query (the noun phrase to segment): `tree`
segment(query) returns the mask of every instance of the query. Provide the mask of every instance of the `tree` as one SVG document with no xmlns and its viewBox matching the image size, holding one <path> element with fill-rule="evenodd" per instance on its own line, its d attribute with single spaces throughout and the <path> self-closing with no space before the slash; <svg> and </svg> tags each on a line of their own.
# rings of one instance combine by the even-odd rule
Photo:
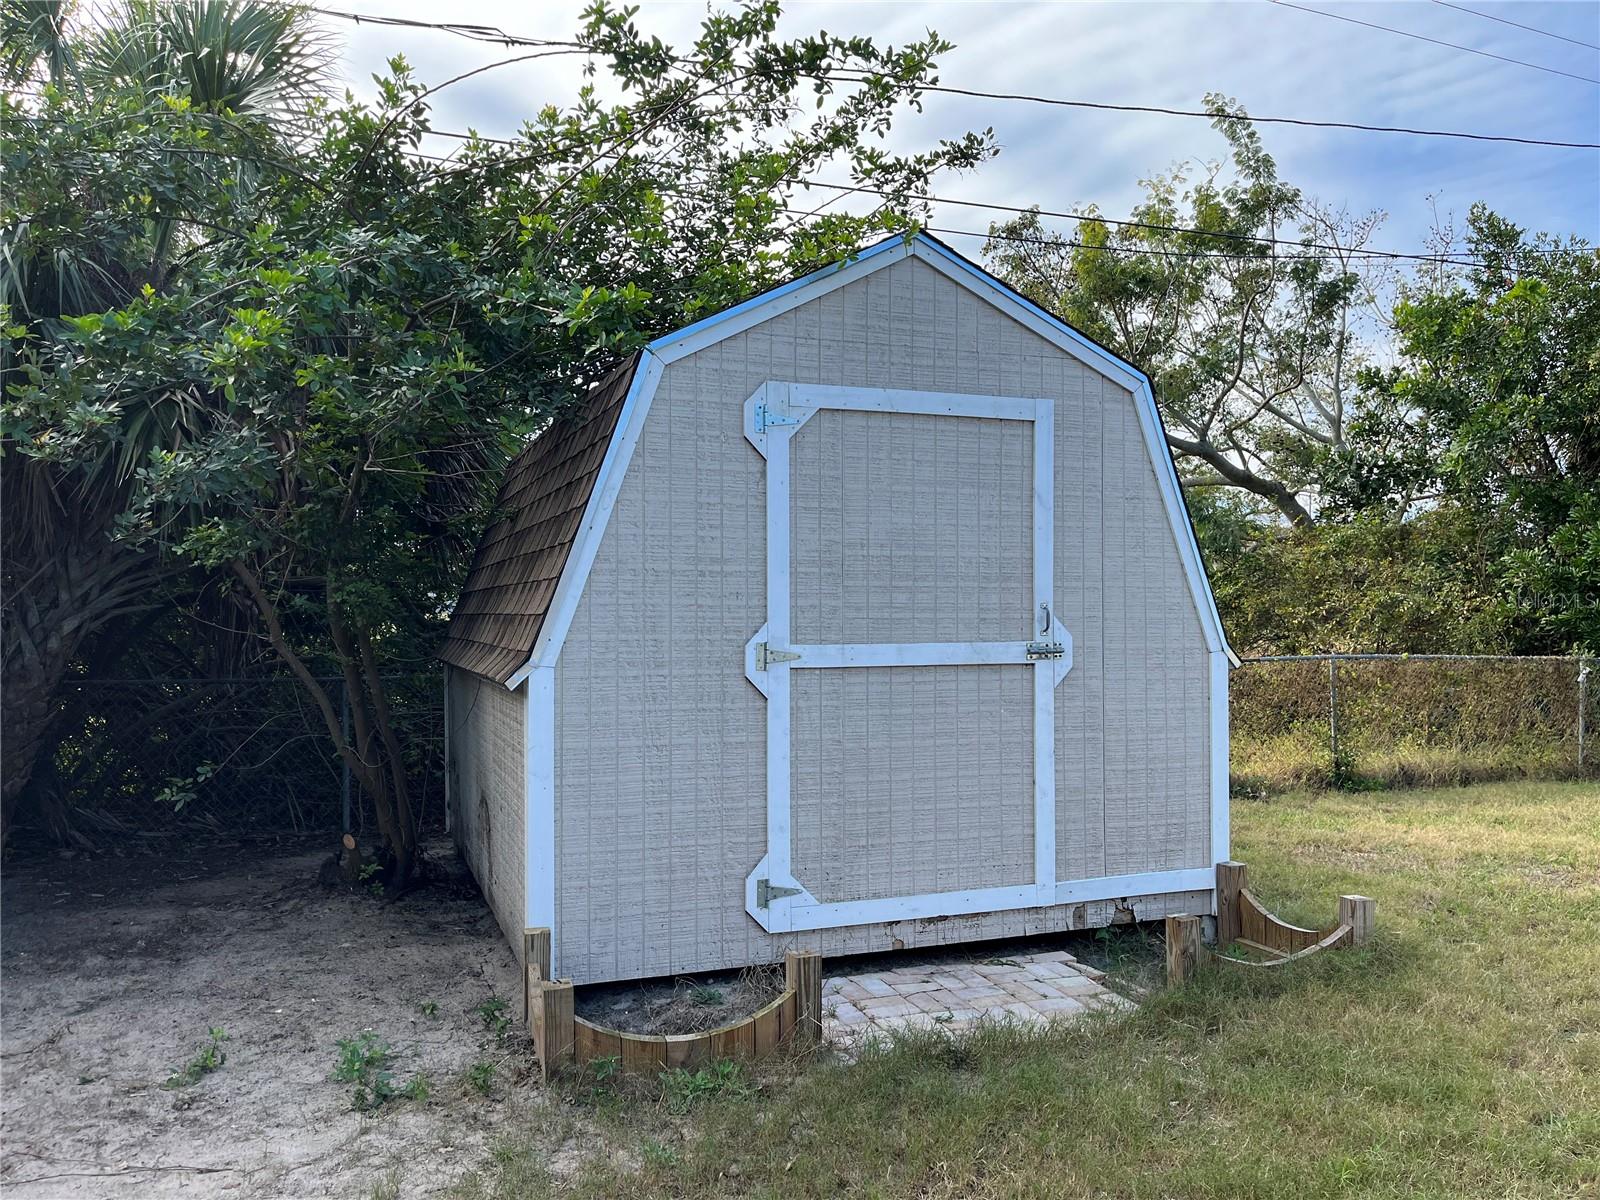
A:
<svg viewBox="0 0 1600 1200">
<path fill-rule="evenodd" d="M 1345 503 L 1398 505 L 1419 492 L 1473 514 L 1485 543 L 1495 549 L 1499 584 L 1528 620 L 1527 649 L 1600 651 L 1600 254 L 1581 241 L 1531 235 L 1480 205 L 1470 210 L 1465 248 L 1481 265 L 1435 276 L 1405 290 L 1394 312 L 1398 359 L 1392 366 L 1367 370 L 1360 381 L 1370 403 L 1362 435 L 1394 447 L 1388 455 L 1359 457 L 1348 465 Z"/>
<path fill-rule="evenodd" d="M 0 102 L 0 156 L 9 185 L 0 201 L 0 308 L 6 328 L 0 396 L 22 385 L 24 362 L 38 371 L 54 358 L 50 346 L 79 336 L 78 317 L 121 309 L 149 289 L 165 294 L 178 286 L 185 255 L 203 246 L 244 194 L 248 179 L 283 162 L 288 151 L 271 124 L 326 78 L 326 48 L 305 10 L 245 0 L 167 5 L 131 0 L 94 25 L 73 25 L 62 4 L 41 0 L 7 0 L 0 8 L 7 90 Z M 167 565 L 156 554 L 113 539 L 113 522 L 134 494 L 136 470 L 154 454 L 183 445 L 199 431 L 204 400 L 131 363 L 144 390 L 125 388 L 118 402 L 84 394 L 62 403 L 70 421 L 8 401 L 0 441 L 3 536 L 5 751 L 0 781 L 0 838 L 4 837 L 54 713 L 60 680 L 87 640 L 150 602 Z"/>
<path fill-rule="evenodd" d="M 1187 482 L 1242 490 L 1265 500 L 1293 524 L 1311 524 L 1318 473 L 1345 445 L 1358 355 L 1351 310 L 1371 292 L 1358 254 L 1382 219 L 1377 213 L 1354 219 L 1319 206 L 1284 181 L 1239 106 L 1211 94 L 1205 100 L 1230 148 L 1231 178 L 1214 162 L 1193 177 L 1187 165 L 1144 182 L 1145 196 L 1125 224 L 1103 221 L 1092 206 L 1073 240 L 1046 230 L 1037 210 L 992 228 L 984 256 L 1012 287 L 1072 323 L 1150 376 L 1175 458 Z M 1329 249 L 1299 251 L 1274 244 L 1296 236 Z"/>
<path fill-rule="evenodd" d="M 475 139 L 447 164 L 418 156 L 430 94 L 397 59 L 376 107 L 314 105 L 294 165 L 274 165 L 250 193 L 231 195 L 214 231 L 162 288 L 149 288 L 113 311 L 67 323 L 59 340 L 28 342 L 8 411 L 23 454 L 65 444 L 74 463 L 117 453 L 122 420 L 147 389 L 195 399 L 197 429 L 142 456 L 116 526 L 118 541 L 215 573 L 251 605 L 263 635 L 321 713 L 330 738 L 377 813 L 388 883 L 403 888 L 414 870 L 416 827 L 406 748 L 396 728 L 385 669 L 430 653 L 507 455 L 600 374 L 649 337 L 911 224 L 912 201 L 938 169 L 974 164 L 991 150 L 986 136 L 970 136 L 917 155 L 891 156 L 875 145 L 902 104 L 914 104 L 946 44 L 933 37 L 890 52 L 857 38 L 776 39 L 777 4 L 762 3 L 708 16 L 695 43 L 681 52 L 638 34 L 628 13 L 595 3 L 577 38 L 537 53 L 578 53 L 606 66 L 629 100 L 607 106 L 587 87 L 570 107 L 543 107 L 509 146 Z M 880 210 L 856 218 L 791 207 L 799 183 L 826 162 L 889 194 Z M 343 733 L 323 672 L 341 676 L 351 700 L 351 733 Z"/>
</svg>

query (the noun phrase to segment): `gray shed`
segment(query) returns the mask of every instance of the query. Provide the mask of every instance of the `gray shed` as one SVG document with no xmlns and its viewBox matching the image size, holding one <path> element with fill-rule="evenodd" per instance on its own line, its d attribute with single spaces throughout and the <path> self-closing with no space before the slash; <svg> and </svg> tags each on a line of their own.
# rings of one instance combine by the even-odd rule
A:
<svg viewBox="0 0 1600 1200">
<path fill-rule="evenodd" d="M 807 946 L 832 955 L 1036 934 L 1213 909 L 1213 864 L 1228 857 L 1227 646 L 1145 376 L 931 238 L 896 238 L 651 343 L 530 444 L 508 470 L 500 518 L 482 540 L 444 645 L 451 828 L 514 947 L 526 926 L 551 927 L 555 972 L 582 983 L 737 967 Z"/>
</svg>

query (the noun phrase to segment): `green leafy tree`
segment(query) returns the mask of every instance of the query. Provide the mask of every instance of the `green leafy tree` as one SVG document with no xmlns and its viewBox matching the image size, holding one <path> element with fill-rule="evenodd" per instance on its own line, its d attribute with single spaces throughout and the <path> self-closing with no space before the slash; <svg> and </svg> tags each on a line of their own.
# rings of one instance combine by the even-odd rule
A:
<svg viewBox="0 0 1600 1200">
<path fill-rule="evenodd" d="M 138 0 L 104 11 L 94 23 L 72 21 L 68 6 L 43 0 L 3 0 L 0 16 L 7 90 L 0 100 L 0 164 L 8 184 L 0 198 L 0 318 L 4 325 L 0 483 L 0 586 L 6 595 L 3 641 L 6 742 L 0 791 L 0 837 L 5 834 L 58 706 L 57 692 L 68 665 L 95 637 L 155 603 L 174 562 L 112 538 L 114 521 L 137 492 L 136 473 L 155 453 L 181 446 L 205 430 L 207 397 L 130 355 L 121 384 L 54 396 L 44 405 L 16 404 L 16 389 L 61 369 L 59 350 L 85 334 L 81 319 L 189 287 L 190 260 L 217 234 L 227 235 L 250 178 L 285 167 L 291 152 L 273 124 L 326 78 L 326 46 L 305 10 L 258 2 L 155 4 Z"/>
<path fill-rule="evenodd" d="M 1502 593 L 1524 614 L 1525 650 L 1600 649 L 1600 254 L 1581 241 L 1531 235 L 1480 205 L 1469 214 L 1465 247 L 1482 265 L 1421 281 L 1404 292 L 1394 314 L 1399 359 L 1388 368 L 1368 370 L 1361 379 L 1371 403 L 1362 434 L 1393 448 L 1389 454 L 1352 457 L 1342 482 L 1347 506 L 1396 505 L 1420 493 L 1428 503 L 1458 506 L 1477 521 L 1484 543 L 1493 550 Z"/>
<path fill-rule="evenodd" d="M 1367 294 L 1358 252 L 1382 218 L 1379 213 L 1353 220 L 1317 205 L 1284 180 L 1240 107 L 1214 94 L 1205 101 L 1229 147 L 1230 162 L 1180 167 L 1144 182 L 1145 196 L 1122 225 L 1091 218 L 1078 224 L 1075 238 L 1048 231 L 1035 211 L 993 228 L 984 253 L 1001 278 L 1078 327 L 1151 376 L 1172 451 L 1187 482 L 1237 489 L 1264 500 L 1295 524 L 1311 524 L 1320 465 L 1345 445 L 1358 353 L 1351 311 Z M 1297 238 L 1331 248 L 1306 253 L 1273 243 Z"/>
<path fill-rule="evenodd" d="M 757 3 L 707 17 L 696 41 L 680 51 L 639 34 L 626 11 L 595 3 L 576 38 L 536 52 L 582 54 L 621 85 L 626 101 L 607 105 L 587 86 L 572 104 L 540 108 L 510 145 L 473 140 L 449 163 L 418 156 L 430 94 L 397 59 L 375 105 L 313 105 L 293 165 L 270 168 L 250 191 L 231 191 L 210 235 L 174 274 L 112 310 L 66 323 L 56 338 L 23 339 L 6 415 L 19 454 L 70 444 L 62 469 L 118 452 L 124 421 L 152 390 L 194 399 L 195 428 L 134 457 L 129 494 L 116 515 L 116 544 L 207 571 L 248 603 L 275 655 L 299 680 L 378 817 L 387 887 L 404 887 L 415 867 L 417 802 L 386 676 L 391 668 L 427 659 L 509 453 L 622 356 L 652 336 L 912 223 L 915 195 L 939 169 L 972 165 L 991 151 L 987 136 L 970 136 L 917 155 L 890 155 L 878 145 L 896 111 L 914 103 L 946 44 L 934 37 L 891 51 L 861 39 L 776 37 L 777 4 Z M 799 202 L 800 183 L 825 164 L 889 194 L 878 211 L 854 217 L 813 211 Z M 341 677 L 351 701 L 350 733 L 345 735 L 324 671 Z"/>
</svg>

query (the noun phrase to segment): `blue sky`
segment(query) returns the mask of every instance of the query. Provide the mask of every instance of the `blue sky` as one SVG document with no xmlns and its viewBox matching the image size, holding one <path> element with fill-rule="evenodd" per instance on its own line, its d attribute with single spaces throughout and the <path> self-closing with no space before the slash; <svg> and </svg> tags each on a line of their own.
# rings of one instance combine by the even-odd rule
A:
<svg viewBox="0 0 1600 1200">
<path fill-rule="evenodd" d="M 1221 3 L 791 3 L 785 5 L 783 31 L 868 35 L 898 45 L 932 28 L 957 44 L 941 61 L 941 82 L 954 86 L 1112 102 L 1195 108 L 1208 90 L 1236 97 L 1253 113 L 1600 142 L 1600 86 L 1256 0 Z M 1390 214 L 1372 245 L 1399 250 L 1420 250 L 1438 212 L 1460 216 L 1478 199 L 1525 226 L 1600 240 L 1600 152 L 1357 132 L 1265 126 L 1262 133 L 1285 178 L 1327 203 Z M 1003 152 L 976 172 L 943 180 L 938 191 L 959 198 L 1069 210 L 1096 203 L 1109 216 L 1124 215 L 1139 194 L 1138 181 L 1179 161 L 1219 158 L 1224 143 L 1204 120 L 1076 110 L 933 95 L 922 114 L 906 113 L 890 142 L 907 151 L 968 129 L 993 126 Z M 1600 80 L 1600 51 L 1545 37 L 1433 2 L 1369 3 L 1305 0 L 1305 5 Z M 448 89 L 435 98 L 435 126 L 509 135 L 541 104 L 569 102 L 580 80 L 576 62 L 558 60 L 500 68 Z M 357 95 L 372 96 L 370 77 L 392 53 L 403 53 L 429 83 L 518 52 L 441 33 L 329 21 L 345 44 L 343 73 Z M 449 6 L 425 0 L 336 0 L 327 6 L 417 19 L 474 22 L 529 36 L 568 36 L 576 26 L 581 3 L 480 0 Z M 1469 8 L 1600 45 L 1600 2 L 1461 2 Z M 646 31 L 680 43 L 692 36 L 706 5 L 645 1 L 636 22 Z M 982 230 L 989 217 L 972 209 L 935 212 L 934 224 Z M 950 238 L 975 257 L 979 240 Z"/>
</svg>

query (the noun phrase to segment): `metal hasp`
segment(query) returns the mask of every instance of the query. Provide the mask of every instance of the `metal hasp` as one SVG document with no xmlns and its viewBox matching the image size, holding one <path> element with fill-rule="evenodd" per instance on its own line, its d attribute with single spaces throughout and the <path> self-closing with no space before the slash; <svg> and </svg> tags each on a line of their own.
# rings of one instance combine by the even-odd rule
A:
<svg viewBox="0 0 1600 1200">
<path fill-rule="evenodd" d="M 770 664 L 782 662 L 797 661 L 801 658 L 800 654 L 793 652 L 771 649 L 767 642 L 759 642 L 755 648 L 755 669 L 759 671 L 765 671 Z"/>
<path fill-rule="evenodd" d="M 1064 644 L 1059 642 L 1034 641 L 1029 643 L 1026 648 L 1026 656 L 1029 661 L 1036 661 L 1060 659 L 1064 657 L 1065 651 Z"/>
<path fill-rule="evenodd" d="M 759 878 L 756 883 L 756 903 L 759 908 L 769 908 L 772 900 L 785 897 L 800 895 L 801 888 L 796 887 L 789 887 L 778 885 L 773 885 L 768 878 Z"/>
</svg>

